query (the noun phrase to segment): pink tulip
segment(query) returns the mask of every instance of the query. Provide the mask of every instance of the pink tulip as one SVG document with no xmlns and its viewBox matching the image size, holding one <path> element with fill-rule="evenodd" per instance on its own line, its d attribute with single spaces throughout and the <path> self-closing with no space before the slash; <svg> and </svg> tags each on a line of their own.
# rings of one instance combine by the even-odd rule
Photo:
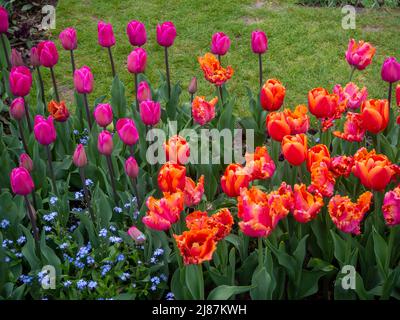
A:
<svg viewBox="0 0 400 320">
<path fill-rule="evenodd" d="M 52 143 L 56 140 L 56 131 L 54 125 L 54 121 L 52 116 L 49 116 L 46 120 L 46 118 L 40 115 L 36 115 L 34 121 L 34 135 L 36 140 L 41 144 L 47 146 L 45 145 L 49 145 Z"/>
<path fill-rule="evenodd" d="M 11 64 L 13 67 L 20 66 L 24 66 L 24 63 L 22 58 L 21 53 L 14 48 L 11 51 Z"/>
<path fill-rule="evenodd" d="M 19 157 L 19 166 L 24 168 L 31 172 L 33 171 L 33 162 L 29 155 L 25 153 L 22 153 Z"/>
<path fill-rule="evenodd" d="M 387 192 L 384 197 L 382 209 L 383 215 L 387 225 L 392 227 L 396 225 L 400 224 L 400 185 L 399 185 L 395 188 Z"/>
<path fill-rule="evenodd" d="M 255 31 L 253 31 L 251 37 L 251 43 L 252 51 L 257 54 L 262 54 L 266 52 L 268 48 L 268 39 L 266 35 L 263 31 L 257 30 Z"/>
<path fill-rule="evenodd" d="M 9 79 L 10 89 L 14 96 L 18 96 L 23 97 L 29 94 L 32 84 L 32 76 L 30 71 L 28 67 L 23 66 L 20 66 L 16 67 L 12 67 L 9 77 Z"/>
<path fill-rule="evenodd" d="M 396 92 L 395 90 L 396 94 L 396 103 L 399 108 L 400 106 L 400 85 L 399 83 L 396 87 Z"/>
<path fill-rule="evenodd" d="M 139 137 L 138 132 L 136 128 L 136 126 L 133 120 L 128 118 L 122 118 L 117 121 L 116 126 L 117 131 L 120 138 L 123 142 L 125 144 L 129 146 L 133 145 L 138 141 Z"/>
<path fill-rule="evenodd" d="M 73 161 L 76 167 L 80 168 L 86 166 L 87 164 L 87 158 L 84 146 L 82 144 L 78 144 L 74 152 L 73 157 Z"/>
<path fill-rule="evenodd" d="M 76 30 L 73 28 L 70 27 L 65 29 L 60 33 L 59 38 L 64 49 L 67 50 L 73 50 L 77 49 L 77 37 Z"/>
<path fill-rule="evenodd" d="M 132 46 L 141 46 L 145 44 L 147 39 L 145 25 L 139 21 L 133 20 L 128 23 L 126 30 L 129 40 Z"/>
<path fill-rule="evenodd" d="M 6 33 L 8 30 L 9 24 L 8 17 L 8 13 L 1 5 L 0 7 L 0 33 Z"/>
<path fill-rule="evenodd" d="M 129 228 L 128 232 L 127 232 L 130 237 L 134 240 L 136 244 L 141 244 L 145 242 L 146 238 L 145 236 L 137 227 L 133 226 Z"/>
<path fill-rule="evenodd" d="M 39 53 L 37 47 L 32 47 L 30 50 L 30 61 L 33 67 L 35 67 L 40 66 L 40 62 Z"/>
<path fill-rule="evenodd" d="M 146 51 L 143 48 L 139 47 L 135 49 L 128 55 L 127 62 L 128 71 L 131 73 L 135 73 L 136 74 L 145 72 L 147 57 Z"/>
<path fill-rule="evenodd" d="M 213 34 L 211 44 L 211 52 L 217 55 L 221 56 L 226 54 L 230 47 L 230 40 L 228 36 L 225 33 L 221 32 L 216 32 L 218 33 Z"/>
<path fill-rule="evenodd" d="M 112 26 L 110 23 L 106 23 L 102 21 L 98 21 L 98 42 L 100 46 L 105 47 L 111 47 L 115 45 L 115 39 Z"/>
<path fill-rule="evenodd" d="M 90 68 L 86 66 L 81 67 L 83 68 L 77 69 L 75 70 L 74 75 L 74 86 L 78 93 L 84 94 L 88 94 L 92 92 L 93 90 L 93 86 L 94 80 L 93 75 Z"/>
<path fill-rule="evenodd" d="M 137 98 L 139 102 L 145 101 L 147 100 L 151 100 L 152 97 L 150 88 L 147 82 L 145 81 L 141 81 L 138 86 Z"/>
<path fill-rule="evenodd" d="M 10 178 L 10 182 L 12 190 L 15 194 L 24 196 L 30 194 L 34 189 L 34 183 L 31 176 L 29 172 L 26 168 L 22 167 L 17 167 L 19 168 L 15 168 L 11 171 Z"/>
<path fill-rule="evenodd" d="M 37 46 L 40 63 L 42 66 L 50 68 L 57 64 L 59 58 L 57 49 L 55 45 L 52 41 L 42 41 Z"/>
<path fill-rule="evenodd" d="M 125 171 L 128 176 L 132 179 L 134 179 L 138 176 L 139 170 L 139 168 L 137 162 L 135 158 L 131 156 L 125 162 Z"/>
<path fill-rule="evenodd" d="M 142 101 L 140 104 L 140 114 L 142 122 L 146 125 L 155 125 L 160 121 L 161 113 L 161 108 L 159 102 L 157 102 L 148 100 L 146 101 Z"/>
<path fill-rule="evenodd" d="M 396 82 L 400 80 L 400 63 L 393 57 L 388 57 L 384 62 L 382 66 L 381 73 L 382 80 L 386 81 L 387 82 L 392 83 Z"/>
<path fill-rule="evenodd" d="M 97 147 L 99 152 L 104 155 L 107 156 L 111 155 L 113 150 L 113 139 L 111 134 L 107 130 L 103 130 L 99 135 L 98 138 L 98 142 Z"/>
<path fill-rule="evenodd" d="M 365 87 L 364 87 L 360 90 L 357 85 L 352 82 L 350 82 L 344 87 L 346 88 L 342 88 L 340 84 L 335 85 L 333 89 L 333 93 L 339 96 L 339 104 L 346 99 L 347 99 L 347 107 L 354 110 L 355 109 L 359 108 L 367 98 L 368 94 L 367 88 Z"/>
<path fill-rule="evenodd" d="M 371 62 L 376 50 L 370 43 L 362 41 L 362 40 L 357 43 L 353 38 L 349 42 L 347 51 L 346 52 L 346 59 L 349 64 L 359 70 L 365 69 Z"/>
<path fill-rule="evenodd" d="M 98 104 L 95 109 L 94 112 L 94 118 L 98 125 L 105 128 L 106 127 L 113 121 L 113 113 L 112 108 L 110 104 L 104 103 L 106 104 Z"/>
<path fill-rule="evenodd" d="M 10 106 L 10 114 L 13 119 L 18 120 L 22 120 L 22 119 L 25 115 L 25 103 L 23 98 L 22 97 L 18 97 L 13 100 Z"/>
<path fill-rule="evenodd" d="M 161 23 L 163 24 L 158 24 L 156 29 L 157 41 L 160 46 L 169 47 L 173 45 L 175 38 L 177 34 L 176 29 L 173 23 L 169 21 L 165 22 Z"/>
</svg>

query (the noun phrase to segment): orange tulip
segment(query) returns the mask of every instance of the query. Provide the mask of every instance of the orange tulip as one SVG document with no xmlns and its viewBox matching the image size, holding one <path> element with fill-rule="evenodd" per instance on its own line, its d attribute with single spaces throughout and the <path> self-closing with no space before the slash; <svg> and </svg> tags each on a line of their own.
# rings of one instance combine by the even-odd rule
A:
<svg viewBox="0 0 400 320">
<path fill-rule="evenodd" d="M 376 99 L 371 99 L 365 101 L 361 108 L 361 110 L 363 125 L 366 129 L 372 133 L 376 134 L 382 131 L 387 127 L 389 120 L 389 107 L 388 100 L 384 99 L 380 100 Z"/>
<path fill-rule="evenodd" d="M 322 144 L 318 144 L 308 149 L 307 156 L 307 167 L 308 171 L 311 171 L 311 168 L 314 163 L 323 161 L 327 163 L 331 162 L 330 161 L 330 153 L 326 145 Z"/>
<path fill-rule="evenodd" d="M 290 110 L 291 109 L 286 109 L 283 111 L 286 121 L 290 128 L 290 134 L 292 135 L 302 133 L 306 133 L 308 130 L 310 125 L 310 121 L 308 116 L 307 114 L 308 110 L 306 106 L 304 105 L 297 105 L 294 111 Z"/>
<path fill-rule="evenodd" d="M 271 137 L 273 140 L 281 142 L 284 136 L 289 135 L 291 132 L 290 126 L 289 126 L 283 113 L 281 112 L 272 112 L 267 115 L 266 120 L 266 124 L 268 133 Z"/>
<path fill-rule="evenodd" d="M 182 137 L 178 135 L 173 135 L 169 140 L 165 142 L 163 146 L 165 151 L 167 161 L 169 161 L 173 163 L 183 164 L 187 163 L 188 160 L 190 155 L 190 149 L 189 145 L 186 140 Z"/>
<path fill-rule="evenodd" d="M 335 195 L 329 202 L 328 207 L 328 211 L 331 218 L 336 227 L 342 231 L 348 233 L 352 233 L 358 235 L 360 234 L 360 224 L 364 216 L 370 207 L 372 196 L 373 196 L 371 192 L 368 191 L 362 194 L 361 194 L 356 203 L 354 203 L 346 196 Z"/>
<path fill-rule="evenodd" d="M 214 55 L 210 53 L 206 53 L 203 57 L 198 57 L 198 61 L 202 69 L 206 80 L 215 85 L 220 86 L 224 83 L 231 78 L 234 72 L 231 66 L 226 67 L 228 68 L 223 68 L 220 64 L 218 60 Z"/>
<path fill-rule="evenodd" d="M 303 184 L 300 185 L 296 184 L 294 186 L 294 194 L 293 192 L 294 200 L 294 206 L 293 215 L 296 220 L 301 223 L 306 223 L 314 219 L 320 211 L 324 204 L 322 195 L 318 191 L 313 195 L 306 190 L 306 186 Z"/>
<path fill-rule="evenodd" d="M 338 156 L 331 159 L 329 164 L 329 168 L 330 170 L 333 174 L 335 178 L 339 177 L 340 176 L 349 177 L 350 174 L 352 170 L 352 168 L 354 164 L 354 158 L 350 156 Z"/>
<path fill-rule="evenodd" d="M 262 179 L 267 179 L 272 177 L 275 171 L 276 166 L 271 158 L 268 153 L 267 149 L 264 145 L 263 147 L 257 147 L 254 154 L 245 153 L 246 164 L 245 168 L 251 177 L 250 178 L 251 180 Z"/>
<path fill-rule="evenodd" d="M 308 191 L 314 193 L 317 191 L 325 197 L 331 197 L 333 194 L 335 183 L 335 179 L 332 172 L 330 171 L 327 163 L 323 161 L 321 162 L 315 162 L 311 167 L 311 184 L 308 188 Z"/>
<path fill-rule="evenodd" d="M 243 220 L 239 224 L 241 231 L 246 235 L 252 237 L 268 237 L 280 220 L 290 212 L 283 204 L 282 198 L 276 195 L 270 196 L 253 186 L 251 189 L 243 188 L 239 197 L 238 198 L 238 217 Z"/>
<path fill-rule="evenodd" d="M 184 190 L 186 181 L 186 168 L 178 164 L 167 162 L 161 168 L 158 175 L 158 184 L 160 189 L 164 192 L 168 192 L 173 193 L 180 190 Z"/>
<path fill-rule="evenodd" d="M 200 203 L 202 197 L 204 192 L 204 176 L 202 175 L 199 179 L 199 180 L 196 186 L 196 184 L 191 178 L 187 177 L 186 178 L 185 182 L 184 193 L 185 204 L 188 208 L 189 207 L 195 206 Z"/>
<path fill-rule="evenodd" d="M 214 119 L 215 115 L 215 105 L 216 105 L 218 101 L 218 97 L 216 97 L 209 101 L 206 101 L 204 96 L 198 97 L 200 96 L 196 96 L 193 101 L 192 104 L 192 115 L 195 122 L 201 125 L 203 125 L 209 122 Z"/>
<path fill-rule="evenodd" d="M 260 102 L 263 109 L 269 111 L 275 111 L 279 109 L 282 105 L 284 100 L 285 94 L 285 88 L 279 80 L 275 79 L 268 79 L 265 83 L 261 89 L 260 94 Z"/>
<path fill-rule="evenodd" d="M 57 121 L 60 122 L 64 122 L 68 119 L 70 115 L 69 110 L 68 110 L 64 101 L 59 102 L 59 103 L 54 100 L 51 100 L 48 104 L 48 111 L 51 116 Z"/>
<path fill-rule="evenodd" d="M 200 264 L 205 261 L 210 261 L 214 252 L 216 249 L 216 241 L 214 235 L 214 231 L 207 229 L 203 229 L 199 230 L 192 230 L 186 231 L 181 235 L 174 235 L 175 240 L 178 248 L 183 258 L 184 265 L 193 264 Z"/>
<path fill-rule="evenodd" d="M 365 131 L 366 131 L 363 125 L 362 115 L 357 113 L 348 112 L 346 116 L 346 121 L 343 128 L 343 132 L 338 131 L 334 131 L 333 134 L 334 135 L 339 138 L 349 141 L 354 142 L 359 142 L 363 140 L 364 139 Z"/>
<path fill-rule="evenodd" d="M 285 182 L 282 182 L 280 186 L 277 190 L 272 191 L 269 193 L 269 197 L 279 197 L 282 202 L 283 207 L 287 209 L 288 211 L 292 211 L 294 207 L 294 203 L 293 192 L 292 187 Z"/>
<path fill-rule="evenodd" d="M 307 138 L 305 134 L 297 134 L 293 136 L 289 135 L 285 136 L 282 141 L 281 146 L 282 144 L 282 152 L 286 160 L 291 164 L 295 166 L 301 165 L 306 159 L 307 155 Z"/>
<path fill-rule="evenodd" d="M 179 220 L 180 213 L 183 209 L 184 201 L 184 197 L 182 192 L 178 191 L 178 192 L 170 194 L 168 193 L 164 193 L 164 197 L 160 199 L 156 199 L 152 196 L 147 199 L 146 204 L 148 208 L 146 215 L 142 220 L 145 225 L 150 228 L 156 230 L 168 230 L 171 226 L 173 224 Z"/>
<path fill-rule="evenodd" d="M 337 104 L 335 109 L 332 115 L 321 122 L 323 132 L 327 131 L 328 129 L 334 125 L 335 120 L 340 119 L 345 111 L 347 107 L 347 100 L 342 101 L 342 102 Z"/>
<path fill-rule="evenodd" d="M 337 108 L 338 104 L 338 96 L 335 94 L 330 94 L 326 89 L 319 87 L 320 88 L 315 88 L 309 91 L 308 96 L 308 102 L 310 113 L 312 113 L 315 117 L 319 119 L 324 118 L 328 118 L 332 116 Z"/>
<path fill-rule="evenodd" d="M 355 176 L 359 178 L 361 182 L 366 188 L 375 190 L 379 191 L 385 189 L 390 182 L 392 178 L 396 175 L 396 171 L 394 166 L 386 156 L 382 154 L 376 154 L 374 149 L 370 152 L 365 154 L 366 150 L 362 149 L 356 153 L 355 157 L 355 163 L 352 171 Z"/>
<path fill-rule="evenodd" d="M 223 176 L 221 178 L 221 186 L 224 193 L 231 197 L 237 197 L 240 193 L 240 189 L 248 186 L 250 180 L 250 176 L 245 169 L 239 164 L 229 164 L 226 169 Z"/>
</svg>

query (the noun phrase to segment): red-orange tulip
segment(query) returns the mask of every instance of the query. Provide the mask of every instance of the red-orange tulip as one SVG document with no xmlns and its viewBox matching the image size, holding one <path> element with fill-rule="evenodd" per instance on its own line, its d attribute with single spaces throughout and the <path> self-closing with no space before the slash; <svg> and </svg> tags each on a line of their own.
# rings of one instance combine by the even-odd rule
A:
<svg viewBox="0 0 400 320">
<path fill-rule="evenodd" d="M 349 177 L 350 174 L 352 170 L 352 168 L 354 164 L 354 158 L 350 156 L 338 156 L 336 157 L 335 157 L 330 160 L 329 167 L 330 171 L 334 174 L 335 178 L 340 176 Z"/>
<path fill-rule="evenodd" d="M 363 140 L 364 139 L 365 131 L 366 131 L 363 125 L 362 115 L 357 113 L 348 112 L 346 116 L 346 122 L 344 123 L 343 132 L 338 131 L 334 131 L 333 134 L 334 135 L 339 138 L 352 142 L 359 142 Z"/>
<path fill-rule="evenodd" d="M 257 147 L 254 154 L 247 153 L 245 154 L 246 164 L 245 168 L 250 175 L 252 180 L 261 179 L 267 179 L 272 177 L 275 171 L 276 166 L 271 158 L 268 153 L 267 149 L 264 145 L 263 147 Z"/>
<path fill-rule="evenodd" d="M 306 223 L 314 219 L 324 205 L 323 198 L 320 193 L 316 191 L 314 195 L 310 193 L 306 190 L 306 185 L 302 184 L 301 185 L 295 184 L 294 186 L 294 190 L 293 194 L 294 198 L 294 206 L 293 215 L 296 220 L 301 223 Z"/>
<path fill-rule="evenodd" d="M 284 136 L 288 135 L 291 133 L 291 129 L 287 122 L 285 117 L 283 113 L 281 112 L 272 112 L 267 115 L 266 122 L 267 130 L 269 135 L 270 135 L 273 140 L 281 142 Z"/>
<path fill-rule="evenodd" d="M 190 154 L 190 148 L 188 142 L 182 137 L 178 135 L 173 135 L 169 140 L 165 142 L 163 146 L 165 151 L 167 161 L 169 161 L 172 163 L 184 164 L 188 161 Z"/>
<path fill-rule="evenodd" d="M 220 86 L 224 83 L 231 78 L 234 72 L 231 66 L 226 67 L 228 68 L 223 68 L 220 64 L 218 60 L 214 55 L 210 53 L 206 53 L 203 57 L 198 57 L 198 61 L 202 69 L 206 80 L 215 85 Z"/>
<path fill-rule="evenodd" d="M 282 146 L 282 152 L 286 160 L 291 164 L 295 166 L 301 165 L 306 159 L 307 155 L 307 138 L 305 134 L 298 134 L 293 136 L 292 135 L 288 135 L 284 137 L 281 144 Z"/>
<path fill-rule="evenodd" d="M 320 88 L 315 88 L 308 92 L 308 103 L 310 112 L 316 117 L 320 119 L 323 118 L 328 118 L 332 116 L 337 108 L 338 104 L 338 96 L 335 94 L 330 94 L 326 89 L 318 87 Z"/>
<path fill-rule="evenodd" d="M 260 102 L 263 109 L 269 111 L 275 111 L 279 109 L 282 105 L 284 100 L 285 94 L 285 88 L 279 80 L 275 79 L 268 79 L 265 83 L 261 89 L 260 94 Z"/>
<path fill-rule="evenodd" d="M 235 197 L 239 195 L 241 188 L 246 188 L 250 181 L 250 176 L 245 169 L 239 164 L 229 164 L 226 169 L 223 176 L 221 178 L 221 186 L 224 193 L 231 197 Z"/>
<path fill-rule="evenodd" d="M 204 176 L 202 175 L 199 179 L 199 180 L 196 186 L 196 184 L 191 178 L 187 177 L 186 176 L 184 192 L 185 204 L 188 207 L 194 206 L 200 203 L 202 197 L 204 192 Z"/>
<path fill-rule="evenodd" d="M 161 168 L 158 175 L 158 184 L 160 189 L 164 192 L 168 192 L 173 193 L 179 191 L 183 191 L 185 187 L 186 179 L 186 168 L 178 164 L 167 162 Z"/>
<path fill-rule="evenodd" d="M 306 106 L 304 105 L 298 105 L 293 112 L 291 109 L 285 109 L 284 112 L 283 111 L 286 121 L 290 128 L 290 134 L 295 135 L 293 134 L 306 133 L 308 130 L 310 125 L 310 121 L 308 116 L 307 114 L 308 110 Z"/>
<path fill-rule="evenodd" d="M 335 179 L 332 172 L 330 171 L 327 163 L 323 161 L 321 162 L 316 162 L 312 165 L 311 170 L 311 184 L 308 188 L 308 191 L 314 193 L 317 191 L 325 197 L 331 197 L 333 194 L 335 183 Z"/>
<path fill-rule="evenodd" d="M 70 114 L 66 106 L 64 101 L 59 102 L 59 103 L 54 100 L 51 100 L 48 104 L 48 111 L 51 116 L 53 116 L 54 120 L 58 121 L 59 122 L 64 122 L 69 118 Z"/>
<path fill-rule="evenodd" d="M 376 99 L 371 99 L 365 101 L 361 108 L 362 119 L 364 128 L 366 128 L 369 132 L 377 134 L 382 131 L 387 127 L 389 120 L 389 109 L 388 100 L 384 99 L 380 100 Z"/>
<path fill-rule="evenodd" d="M 330 153 L 326 145 L 322 144 L 318 144 L 308 149 L 307 156 L 307 167 L 308 171 L 311 171 L 311 168 L 314 163 L 323 161 L 327 163 L 331 162 L 330 161 Z"/>
</svg>

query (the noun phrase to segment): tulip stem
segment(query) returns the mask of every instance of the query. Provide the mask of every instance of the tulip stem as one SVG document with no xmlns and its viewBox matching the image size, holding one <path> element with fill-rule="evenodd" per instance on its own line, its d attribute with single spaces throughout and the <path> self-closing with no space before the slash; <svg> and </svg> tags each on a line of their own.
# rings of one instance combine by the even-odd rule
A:
<svg viewBox="0 0 400 320">
<path fill-rule="evenodd" d="M 190 104 L 192 105 L 194 97 L 194 95 L 192 92 L 190 95 Z"/>
<path fill-rule="evenodd" d="M 53 190 L 56 195 L 58 195 L 58 191 L 57 189 L 55 177 L 53 168 L 52 161 L 51 151 L 49 145 L 46 145 L 46 149 L 48 158 L 48 162 L 49 166 L 50 175 L 53 187 Z"/>
<path fill-rule="evenodd" d="M 87 95 L 85 92 L 83 95 L 84 99 L 84 103 L 87 117 L 87 119 L 90 131 L 92 128 L 92 123 L 90 115 L 89 105 L 88 102 Z"/>
<path fill-rule="evenodd" d="M 70 50 L 70 54 L 72 69 L 72 75 L 74 76 L 75 71 L 76 67 L 75 66 L 75 62 L 73 50 Z"/>
<path fill-rule="evenodd" d="M 263 264 L 263 239 L 262 237 L 258 237 L 258 260 L 259 268 L 261 268 Z"/>
<path fill-rule="evenodd" d="M 51 74 L 53 85 L 53 87 L 55 95 L 57 102 L 61 102 L 60 101 L 57 85 L 54 71 L 53 67 L 50 67 Z"/>
<path fill-rule="evenodd" d="M 391 110 L 391 106 L 392 94 L 392 84 L 394 83 L 390 82 L 389 85 L 388 95 L 388 99 L 389 111 Z"/>
<path fill-rule="evenodd" d="M 27 154 L 29 154 L 28 149 L 25 138 L 23 131 L 21 120 L 16 121 L 18 122 L 18 126 L 21 139 L 24 149 Z"/>
<path fill-rule="evenodd" d="M 10 58 L 8 52 L 6 44 L 4 39 L 5 35 L 6 34 L 1 34 L 1 39 L 4 52 L 8 68 L 10 71 L 11 67 Z"/>
<path fill-rule="evenodd" d="M 116 204 L 117 202 L 117 196 L 115 183 L 115 179 L 113 167 L 111 157 L 110 155 L 106 155 L 106 158 L 109 171 L 110 175 L 111 184 L 113 192 L 114 200 Z"/>
<path fill-rule="evenodd" d="M 130 154 L 133 158 L 134 154 L 134 149 L 133 145 L 130 145 L 129 148 Z"/>
<path fill-rule="evenodd" d="M 79 168 L 79 172 L 83 188 L 85 200 L 92 220 L 93 224 L 96 225 L 96 221 L 94 213 L 91 206 L 91 203 L 88 190 L 86 185 L 86 181 L 85 176 L 84 169 L 85 168 L 81 167 Z"/>
<path fill-rule="evenodd" d="M 28 127 L 30 133 L 32 133 L 33 127 L 32 129 L 32 124 L 30 119 L 29 108 L 27 100 L 24 98 L 23 97 L 24 101 L 25 114 Z"/>
<path fill-rule="evenodd" d="M 221 66 L 221 55 L 218 54 L 217 56 L 218 58 L 219 63 Z"/>
<path fill-rule="evenodd" d="M 35 217 L 33 213 L 31 205 L 27 195 L 24 196 L 24 197 L 27 208 L 28 214 L 32 227 L 35 241 L 36 241 L 37 245 L 39 241 L 39 235 Z"/>
<path fill-rule="evenodd" d="M 221 106 L 221 110 L 222 112 L 223 103 L 224 105 L 223 97 L 222 84 L 221 86 L 217 86 L 220 98 L 221 102 L 220 100 Z"/>
<path fill-rule="evenodd" d="M 138 209 L 140 212 L 141 206 L 141 202 L 140 200 L 138 191 L 137 186 L 137 179 L 133 178 L 132 180 L 131 178 L 131 181 L 133 189 L 137 202 Z"/>
<path fill-rule="evenodd" d="M 168 99 L 170 99 L 170 93 L 171 95 L 170 89 L 171 91 L 170 84 L 170 73 L 169 69 L 168 52 L 168 48 L 166 47 L 164 47 L 165 53 L 165 59 L 166 73 L 167 83 Z"/>
<path fill-rule="evenodd" d="M 262 72 L 263 74 L 262 67 L 262 56 L 263 55 L 259 54 L 259 75 L 260 89 L 262 88 L 263 78 Z"/>
<path fill-rule="evenodd" d="M 40 89 L 40 90 L 42 101 L 45 107 L 46 107 L 45 95 L 44 90 L 44 86 L 40 70 L 40 67 L 38 66 L 36 67 L 39 81 Z"/>
<path fill-rule="evenodd" d="M 106 48 L 108 49 L 108 52 L 111 65 L 113 78 L 115 78 L 116 73 L 115 70 L 115 66 L 112 54 L 111 47 Z"/>
<path fill-rule="evenodd" d="M 137 111 L 140 112 L 139 108 L 138 93 L 138 74 L 135 73 L 134 75 L 135 87 L 135 95 L 136 103 Z"/>
<path fill-rule="evenodd" d="M 353 75 L 356 69 L 355 67 L 352 67 L 349 79 L 349 82 L 353 81 L 352 80 Z"/>
</svg>

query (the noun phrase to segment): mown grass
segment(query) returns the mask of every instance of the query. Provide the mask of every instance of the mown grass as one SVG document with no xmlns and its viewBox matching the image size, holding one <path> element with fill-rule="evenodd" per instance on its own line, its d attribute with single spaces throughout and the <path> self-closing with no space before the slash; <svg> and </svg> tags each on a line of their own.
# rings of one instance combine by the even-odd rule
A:
<svg viewBox="0 0 400 320">
<path fill-rule="evenodd" d="M 170 50 L 171 77 L 173 82 L 179 80 L 185 89 L 191 77 L 197 76 L 199 80 L 198 94 L 211 97 L 214 88 L 204 80 L 196 58 L 208 51 L 211 35 L 217 31 L 223 31 L 230 36 L 232 43 L 228 56 L 223 57 L 223 64 L 233 65 L 235 75 L 228 84 L 229 91 L 238 97 L 236 108 L 237 112 L 247 112 L 246 85 L 255 91 L 258 86 L 258 59 L 250 50 L 250 35 L 253 29 L 263 29 L 269 37 L 269 50 L 263 58 L 267 77 L 275 77 L 281 80 L 287 88 L 286 106 L 291 107 L 307 101 L 307 93 L 312 87 L 321 86 L 331 89 L 336 83 L 346 83 L 349 76 L 349 67 L 343 57 L 349 38 L 363 39 L 372 43 L 378 49 L 372 65 L 363 72 L 357 72 L 353 79 L 359 85 L 368 86 L 370 97 L 386 97 L 387 84 L 380 80 L 380 68 L 385 57 L 391 55 L 400 58 L 400 9 L 380 9 L 362 10 L 356 14 L 356 30 L 344 30 L 341 25 L 343 15 L 340 8 L 315 8 L 299 6 L 287 1 L 264 2 L 249 0 L 192 1 L 180 0 L 163 1 L 159 0 L 84 0 L 59 1 L 56 12 L 57 16 L 56 24 L 57 29 L 52 31 L 51 37 L 56 40 L 60 53 L 60 61 L 56 68 L 56 73 L 64 99 L 73 103 L 73 88 L 69 53 L 62 50 L 57 38 L 60 31 L 70 25 L 77 29 L 79 42 L 76 57 L 77 66 L 87 65 L 91 67 L 95 76 L 95 91 L 90 97 L 91 101 L 104 94 L 110 95 L 111 73 L 107 52 L 97 44 L 97 20 L 102 19 L 113 24 L 117 43 L 113 50 L 117 71 L 127 88 L 129 103 L 133 101 L 133 79 L 126 69 L 126 58 L 132 49 L 125 32 L 127 22 L 134 19 L 140 20 L 147 26 L 148 42 L 145 46 L 148 54 L 148 65 L 146 73 L 151 82 L 156 85 L 159 80 L 159 71 L 164 72 L 163 48 L 157 45 L 155 37 L 155 27 L 158 22 L 170 20 L 175 23 L 178 33 L 174 46 Z M 50 88 L 49 73 L 45 72 L 47 80 L 46 87 Z M 185 90 L 183 97 L 189 98 Z"/>
</svg>

